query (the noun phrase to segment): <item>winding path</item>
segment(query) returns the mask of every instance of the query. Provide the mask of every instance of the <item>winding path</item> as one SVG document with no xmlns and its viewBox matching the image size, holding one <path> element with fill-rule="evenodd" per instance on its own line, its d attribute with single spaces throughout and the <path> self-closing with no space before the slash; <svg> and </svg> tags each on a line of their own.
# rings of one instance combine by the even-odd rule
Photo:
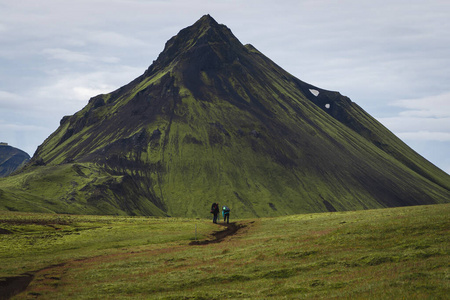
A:
<svg viewBox="0 0 450 300">
<path fill-rule="evenodd" d="M 193 241 L 188 245 L 205 245 L 209 244 L 222 242 L 226 237 L 231 236 L 237 233 L 239 229 L 246 227 L 245 225 L 241 224 L 231 223 L 227 224 L 223 223 L 219 223 L 217 224 L 225 227 L 225 229 L 224 230 L 215 232 L 212 234 L 213 238 L 213 239 L 202 240 L 198 241 Z"/>
<path fill-rule="evenodd" d="M 57 265 L 52 265 L 35 271 L 29 272 L 16 276 L 0 278 L 0 300 L 9 299 L 14 296 L 26 290 L 29 285 L 32 281 L 37 273 L 56 268 L 60 267 L 64 267 L 67 263 L 62 263 Z M 205 245 L 222 242 L 226 238 L 234 235 L 241 229 L 247 227 L 248 224 L 238 224 L 234 222 L 228 224 L 222 223 L 218 223 L 218 225 L 223 227 L 226 229 L 212 233 L 211 238 L 204 240 L 198 240 L 190 242 L 189 245 Z"/>
</svg>

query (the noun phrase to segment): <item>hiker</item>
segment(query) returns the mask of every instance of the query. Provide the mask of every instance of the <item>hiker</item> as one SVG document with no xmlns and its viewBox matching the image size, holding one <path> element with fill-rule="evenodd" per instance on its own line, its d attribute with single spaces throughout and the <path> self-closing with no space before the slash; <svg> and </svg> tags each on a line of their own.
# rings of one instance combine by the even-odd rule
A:
<svg viewBox="0 0 450 300">
<path fill-rule="evenodd" d="M 229 220 L 230 208 L 226 207 L 228 206 L 223 206 L 222 210 L 222 214 L 224 218 L 224 223 L 226 220 L 227 224 L 229 224 Z"/>
<path fill-rule="evenodd" d="M 219 204 L 217 203 L 213 203 L 211 209 L 211 211 L 210 211 L 213 215 L 213 223 L 217 223 L 217 221 L 219 210 Z"/>
</svg>

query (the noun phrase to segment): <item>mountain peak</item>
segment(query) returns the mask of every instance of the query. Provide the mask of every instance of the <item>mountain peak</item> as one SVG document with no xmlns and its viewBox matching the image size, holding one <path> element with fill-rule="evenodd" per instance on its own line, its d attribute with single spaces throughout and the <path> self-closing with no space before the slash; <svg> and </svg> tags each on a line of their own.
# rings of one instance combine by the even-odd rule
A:
<svg viewBox="0 0 450 300">
<path fill-rule="evenodd" d="M 93 97 L 83 109 L 72 116 L 63 118 L 58 129 L 37 149 L 30 163 L 21 172 L 26 180 L 13 179 L 15 186 L 0 180 L 0 192 L 9 197 L 8 210 L 32 206 L 41 211 L 45 208 L 55 212 L 173 216 L 208 217 L 211 202 L 219 202 L 232 208 L 236 218 L 285 215 L 296 213 L 352 210 L 411 205 L 448 203 L 450 198 L 450 177 L 420 156 L 349 99 L 336 92 L 328 91 L 304 82 L 288 73 L 251 45 L 243 46 L 225 25 L 219 24 L 208 14 L 170 39 L 158 58 L 143 75 L 112 93 Z"/>
<path fill-rule="evenodd" d="M 243 46 L 227 26 L 218 23 L 209 15 L 204 15 L 192 25 L 181 30 L 177 35 L 173 37 L 167 42 L 163 51 L 159 56 L 156 62 L 161 66 L 167 66 L 175 59 L 194 54 L 198 57 L 209 54 L 206 52 L 216 51 L 220 51 L 224 49 L 234 48 L 238 47 L 239 48 Z"/>
<path fill-rule="evenodd" d="M 203 16 L 196 22 L 195 22 L 193 26 L 199 25 L 202 26 L 219 26 L 219 25 L 215 19 L 208 14 L 207 14 Z"/>
</svg>

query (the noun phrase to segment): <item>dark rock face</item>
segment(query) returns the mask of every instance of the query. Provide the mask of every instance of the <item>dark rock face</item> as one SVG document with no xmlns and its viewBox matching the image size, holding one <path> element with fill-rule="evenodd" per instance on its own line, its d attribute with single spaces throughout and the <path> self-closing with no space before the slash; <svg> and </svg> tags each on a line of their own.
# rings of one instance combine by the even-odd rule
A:
<svg viewBox="0 0 450 300">
<path fill-rule="evenodd" d="M 0 177 L 4 177 L 9 175 L 21 167 L 26 163 L 27 163 L 30 158 L 28 154 L 21 150 L 7 145 L 0 145 Z"/>
<path fill-rule="evenodd" d="M 307 212 L 336 211 L 449 202 L 450 196 L 450 177 L 417 154 L 351 100 L 337 92 L 325 90 L 299 80 L 282 69 L 251 45 L 243 45 L 228 28 L 207 15 L 183 30 L 167 42 L 163 51 L 145 73 L 128 84 L 108 94 L 93 97 L 82 110 L 61 120 L 60 126 L 38 149 L 26 171 L 49 170 L 54 166 L 79 165 L 90 170 L 82 176 L 76 171 L 78 183 L 53 200 L 67 199 L 84 204 L 88 212 L 183 216 L 208 216 L 210 202 L 224 203 L 233 208 L 234 217 L 273 216 Z"/>
</svg>

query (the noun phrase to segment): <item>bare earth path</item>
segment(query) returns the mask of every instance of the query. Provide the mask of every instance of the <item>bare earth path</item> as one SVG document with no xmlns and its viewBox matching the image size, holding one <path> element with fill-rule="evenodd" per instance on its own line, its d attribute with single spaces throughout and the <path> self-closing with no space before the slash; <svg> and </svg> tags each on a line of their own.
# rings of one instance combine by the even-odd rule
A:
<svg viewBox="0 0 450 300">
<path fill-rule="evenodd" d="M 222 231 L 220 231 L 213 233 L 213 239 L 209 239 L 197 241 L 193 241 L 189 244 L 192 245 L 207 245 L 213 243 L 218 243 L 223 241 L 226 237 L 231 236 L 235 234 L 239 231 L 239 229 L 246 227 L 246 225 L 233 223 L 226 224 L 224 223 L 218 223 L 218 225 L 223 226 L 226 228 Z"/>
<path fill-rule="evenodd" d="M 16 276 L 0 278 L 0 300 L 8 299 L 22 292 L 26 291 L 31 282 L 38 277 L 41 282 L 40 286 L 50 286 L 57 287 L 57 283 L 71 263 L 75 262 L 79 263 L 83 261 L 87 261 L 93 259 L 92 257 L 90 258 L 75 260 L 71 262 L 58 264 L 59 265 L 52 265 L 42 269 L 26 273 Z M 236 221 L 228 224 L 222 223 L 218 223 L 218 226 L 224 227 L 224 230 L 214 232 L 209 239 L 194 241 L 190 242 L 189 245 L 205 245 L 222 242 L 226 238 L 235 235 L 239 230 L 248 226 L 250 224 L 237 224 Z M 36 294 L 35 297 L 38 298 L 40 294 Z M 132 255 L 133 252 L 127 253 Z M 32 294 L 28 296 L 33 296 Z"/>
</svg>

